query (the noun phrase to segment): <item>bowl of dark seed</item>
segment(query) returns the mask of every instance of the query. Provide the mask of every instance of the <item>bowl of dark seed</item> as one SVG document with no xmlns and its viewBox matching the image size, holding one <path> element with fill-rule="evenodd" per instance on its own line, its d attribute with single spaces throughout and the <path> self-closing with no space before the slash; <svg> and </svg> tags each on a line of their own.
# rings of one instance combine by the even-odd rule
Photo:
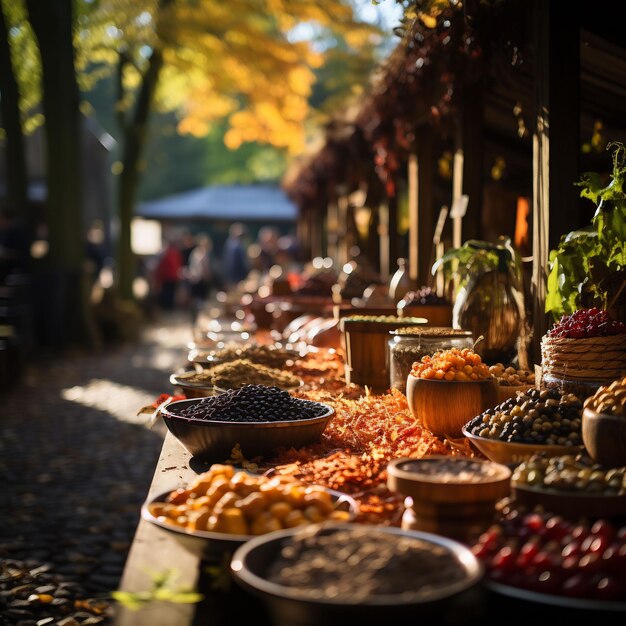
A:
<svg viewBox="0 0 626 626">
<path fill-rule="evenodd" d="M 396 528 L 332 523 L 282 531 L 254 539 L 237 550 L 231 563 L 231 571 L 237 583 L 265 602 L 276 624 L 296 624 L 346 623 L 379 624 L 414 616 L 417 608 L 421 618 L 435 619 L 434 623 L 445 623 L 445 613 L 455 607 L 453 599 L 472 590 L 482 577 L 481 567 L 471 551 L 460 543 L 435 535 Z"/>
<path fill-rule="evenodd" d="M 552 389 L 537 390 L 531 389 L 505 401 L 475 417 L 463 427 L 462 432 L 486 457 L 493 461 L 506 464 L 524 461 L 534 454 L 541 452 L 549 456 L 577 453 L 583 449 L 581 429 L 582 417 L 582 403 L 577 396 Z"/>
<path fill-rule="evenodd" d="M 218 462 L 229 458 L 233 447 L 238 444 L 246 458 L 266 455 L 280 447 L 300 447 L 318 441 L 327 424 L 334 414 L 334 410 L 330 405 L 297 398 L 279 388 L 260 385 L 247 385 L 211 397 L 188 399 L 171 403 L 162 409 L 160 413 L 168 429 L 192 455 L 209 461 Z"/>
</svg>

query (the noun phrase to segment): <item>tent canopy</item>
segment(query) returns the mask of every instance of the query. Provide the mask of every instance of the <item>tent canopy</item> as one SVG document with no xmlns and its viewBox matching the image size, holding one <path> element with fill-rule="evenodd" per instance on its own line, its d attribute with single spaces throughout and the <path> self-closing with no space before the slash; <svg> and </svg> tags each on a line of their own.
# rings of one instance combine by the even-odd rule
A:
<svg viewBox="0 0 626 626">
<path fill-rule="evenodd" d="M 234 186 L 210 186 L 170 196 L 152 201 L 141 202 L 135 215 L 149 219 L 226 219 L 234 221 L 296 221 L 298 212 L 296 205 L 289 200 L 283 190 L 278 187 L 259 185 L 236 185 Z"/>
</svg>

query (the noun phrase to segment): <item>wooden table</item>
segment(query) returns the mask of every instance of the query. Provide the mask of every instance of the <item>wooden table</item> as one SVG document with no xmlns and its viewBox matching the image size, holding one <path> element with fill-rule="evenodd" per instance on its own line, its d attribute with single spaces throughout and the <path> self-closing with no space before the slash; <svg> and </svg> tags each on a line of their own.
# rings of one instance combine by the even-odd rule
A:
<svg viewBox="0 0 626 626">
<path fill-rule="evenodd" d="M 196 588 L 200 571 L 201 554 L 182 547 L 172 534 L 157 527 L 142 519 L 139 523 L 129 554 L 121 581 L 120 590 L 134 592 L 151 590 L 153 583 L 149 572 L 163 572 L 169 569 L 174 569 L 177 575 L 176 584 L 181 587 Z M 197 474 L 189 465 L 190 455 L 168 431 L 148 494 L 148 499 L 183 485 Z M 192 623 L 196 607 L 191 604 L 159 603 L 150 604 L 137 612 L 121 607 L 117 610 L 115 624 L 119 626 L 136 626 L 140 624 L 149 624 L 153 626 L 185 626 Z"/>
<path fill-rule="evenodd" d="M 262 604 L 235 586 L 228 594 L 218 593 L 209 589 L 210 584 L 204 571 L 201 551 L 185 547 L 170 533 L 141 519 L 125 567 L 120 587 L 122 591 L 138 592 L 151 590 L 154 583 L 148 572 L 162 573 L 174 569 L 177 575 L 176 586 L 201 590 L 206 598 L 199 604 L 178 604 L 162 602 L 151 602 L 137 612 L 118 606 L 115 622 L 116 626 L 247 626 L 267 626 L 272 623 Z M 601 617 L 603 626 L 624 626 L 624 613 L 574 609 L 535 603 L 500 595 L 479 587 L 475 589 L 478 595 L 468 606 L 459 605 L 452 613 L 450 621 L 444 622 L 458 626 L 483 626 L 502 621 L 504 614 L 508 626 L 526 626 L 535 623 L 592 623 Z M 149 492 L 148 498 L 184 485 L 198 473 L 206 470 L 209 466 L 194 461 L 169 432 L 166 437 Z"/>
</svg>

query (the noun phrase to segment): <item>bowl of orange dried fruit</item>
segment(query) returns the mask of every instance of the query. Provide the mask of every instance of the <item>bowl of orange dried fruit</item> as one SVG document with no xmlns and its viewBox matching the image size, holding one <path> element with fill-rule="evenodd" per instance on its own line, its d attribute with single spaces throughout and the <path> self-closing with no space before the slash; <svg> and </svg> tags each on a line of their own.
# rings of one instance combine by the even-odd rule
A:
<svg viewBox="0 0 626 626">
<path fill-rule="evenodd" d="M 203 551 L 208 554 L 217 554 L 232 551 L 254 536 L 297 526 L 328 521 L 341 522 L 353 521 L 358 511 L 358 506 L 355 500 L 348 495 L 316 485 L 307 485 L 290 476 L 275 475 L 271 476 L 253 474 L 229 465 L 213 464 L 207 472 L 199 475 L 189 485 L 155 496 L 142 506 L 142 517 L 149 522 L 174 534 L 184 547 L 192 551 Z"/>
<path fill-rule="evenodd" d="M 427 428 L 437 436 L 452 438 L 462 438 L 461 428 L 467 421 L 486 410 L 498 404 L 498 381 L 489 373 L 489 368 L 482 360 L 479 354 L 468 348 L 460 349 L 452 349 L 439 351 L 414 363 L 407 380 L 406 396 L 410 408 L 414 416 Z"/>
</svg>

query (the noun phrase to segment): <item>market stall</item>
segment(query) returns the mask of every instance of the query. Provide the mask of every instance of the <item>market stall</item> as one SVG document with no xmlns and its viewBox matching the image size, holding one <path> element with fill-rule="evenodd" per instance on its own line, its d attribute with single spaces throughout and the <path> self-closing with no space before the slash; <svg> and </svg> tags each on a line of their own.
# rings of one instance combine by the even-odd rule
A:
<svg viewBox="0 0 626 626">
<path fill-rule="evenodd" d="M 346 382 L 342 350 L 279 343 L 267 331 L 236 340 L 229 334 L 194 345 L 186 365 L 171 381 L 191 399 L 171 395 L 155 411 L 169 428 L 123 577 L 117 623 L 124 625 L 148 618 L 152 624 L 243 623 L 279 624 L 344 622 L 349 615 L 366 623 L 387 614 L 403 621 L 425 615 L 442 623 L 488 623 L 507 610 L 516 625 L 538 617 L 575 615 L 580 610 L 616 624 L 626 609 L 624 574 L 626 499 L 626 424 L 624 414 L 626 327 L 600 311 L 585 310 L 558 323 L 544 338 L 544 371 L 535 381 L 533 373 L 498 364 L 489 367 L 471 347 L 462 347 L 465 335 L 421 325 L 426 345 L 407 344 L 416 356 L 407 374 L 405 394 L 395 389 L 380 393 Z M 585 364 L 557 386 L 549 386 L 569 349 L 604 340 L 611 344 L 615 369 L 589 377 Z M 359 317 L 353 323 L 380 325 L 395 347 L 396 328 L 388 317 Z M 267 544 L 272 539 L 293 549 L 275 553 L 274 570 L 265 569 Z M 175 587 L 155 587 L 155 575 L 176 571 Z M 390 589 L 378 579 L 397 566 L 401 571 Z M 400 328 L 399 337 L 420 338 L 419 324 Z M 360 569 L 366 593 L 361 597 L 351 581 Z M 353 564 L 341 575 L 335 551 Z M 402 566 L 402 558 L 415 549 L 420 556 Z M 299 533 L 329 522 L 332 530 Z M 301 571 L 295 584 L 283 571 Z M 269 570 L 274 572 L 271 589 L 265 585 Z M 309 558 L 321 572 L 312 577 Z M 441 567 L 447 572 L 445 581 L 436 578 Z"/>
</svg>

